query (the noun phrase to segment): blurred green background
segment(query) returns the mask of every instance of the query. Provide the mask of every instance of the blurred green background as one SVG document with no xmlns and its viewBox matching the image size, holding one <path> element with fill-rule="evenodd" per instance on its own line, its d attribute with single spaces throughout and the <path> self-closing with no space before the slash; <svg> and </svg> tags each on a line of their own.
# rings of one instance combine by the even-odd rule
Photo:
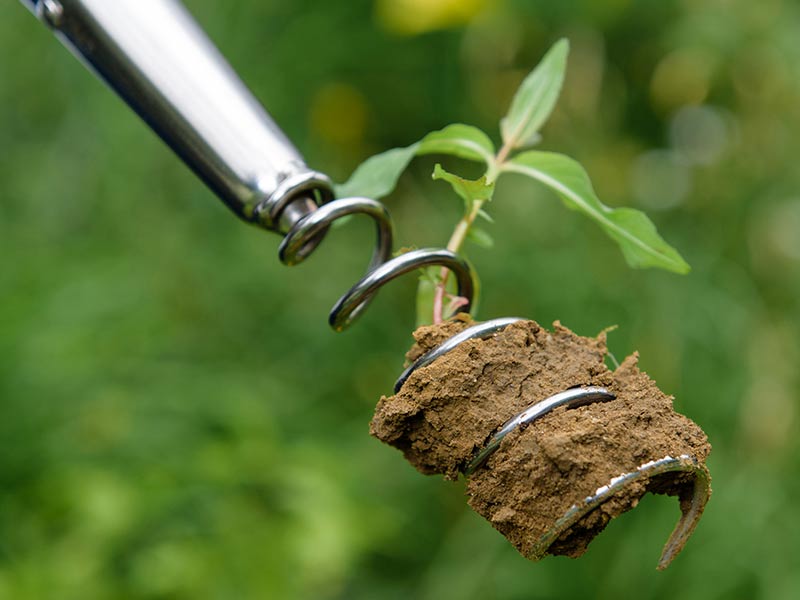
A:
<svg viewBox="0 0 800 600">
<path fill-rule="evenodd" d="M 0 598 L 676 598 L 799 598 L 800 587 L 800 457 L 798 416 L 800 344 L 800 5 L 788 0 L 597 0 L 492 2 L 447 0 L 255 1 L 190 0 L 186 4 L 312 165 L 341 181 L 368 155 L 412 141 L 453 121 L 474 124 L 494 135 L 516 86 L 554 40 L 565 35 L 573 43 L 565 89 L 541 147 L 568 153 L 584 163 L 605 203 L 643 208 L 694 267 L 690 276 L 628 269 L 616 247 L 593 223 L 565 210 L 551 193 L 520 177 L 501 180 L 493 205 L 495 249 L 467 249 L 484 283 L 480 318 L 522 314 L 547 324 L 557 319 L 586 336 L 618 323 L 609 345 L 618 357 L 640 349 L 642 367 L 676 398 L 676 407 L 704 426 L 715 448 L 710 462 L 715 493 L 693 539 L 667 572 L 655 573 L 658 554 L 679 513 L 675 500 L 648 496 L 639 508 L 611 524 L 582 558 L 529 563 L 465 505 L 462 486 L 415 473 L 398 452 L 369 437 L 367 427 L 375 403 L 399 374 L 414 322 L 414 276 L 388 286 L 354 329 L 334 335 L 325 323 L 329 306 L 361 274 L 372 247 L 371 225 L 359 219 L 333 232 L 308 264 L 288 270 L 276 260 L 278 237 L 239 223 L 140 122 L 15 1 L 0 7 Z M 443 245 L 461 206 L 446 184 L 429 181 L 435 158 L 417 160 L 387 203 L 397 222 L 398 246 Z"/>
</svg>

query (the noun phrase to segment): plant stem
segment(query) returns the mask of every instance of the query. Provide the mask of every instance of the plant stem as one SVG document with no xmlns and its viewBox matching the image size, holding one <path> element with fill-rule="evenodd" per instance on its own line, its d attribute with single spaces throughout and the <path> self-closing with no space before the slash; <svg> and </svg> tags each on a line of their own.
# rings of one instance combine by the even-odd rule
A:
<svg viewBox="0 0 800 600">
<path fill-rule="evenodd" d="M 485 201 L 483 200 L 473 200 L 470 211 L 463 216 L 457 224 L 446 246 L 447 250 L 457 253 L 465 241 L 471 227 L 477 217 L 480 210 Z M 449 275 L 449 270 L 443 267 L 440 272 L 439 282 L 436 289 L 433 305 L 433 323 L 437 324 L 442 322 L 443 318 L 443 308 L 447 279 Z"/>
<path fill-rule="evenodd" d="M 508 156 L 508 155 L 512 149 L 511 140 L 509 140 L 503 145 L 497 154 L 493 163 L 490 167 L 490 172 L 494 171 L 496 174 Z"/>
<path fill-rule="evenodd" d="M 446 248 L 452 252 L 457 253 L 465 241 L 471 227 L 478 215 L 485 200 L 474 200 L 469 210 L 458 222 L 447 244 Z M 449 275 L 449 269 L 441 268 L 440 274 L 434 297 L 433 308 L 433 323 L 437 324 L 443 321 L 443 310 L 447 279 Z M 502 166 L 512 149 L 512 140 L 508 140 L 500 149 L 488 167 L 486 178 L 487 182 L 494 182 L 500 172 Z"/>
</svg>

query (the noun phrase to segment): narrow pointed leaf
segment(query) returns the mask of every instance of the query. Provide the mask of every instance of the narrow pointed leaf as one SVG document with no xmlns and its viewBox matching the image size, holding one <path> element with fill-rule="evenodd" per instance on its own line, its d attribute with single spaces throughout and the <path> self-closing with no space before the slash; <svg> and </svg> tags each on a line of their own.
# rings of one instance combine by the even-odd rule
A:
<svg viewBox="0 0 800 600">
<path fill-rule="evenodd" d="M 557 153 L 529 151 L 515 157 L 504 164 L 503 171 L 522 174 L 539 181 L 557 193 L 568 208 L 581 212 L 596 221 L 619 245 L 629 265 L 636 268 L 657 267 L 681 274 L 689 272 L 690 268 L 678 252 L 660 237 L 654 225 L 643 212 L 629 208 L 611 209 L 600 202 L 593 189 L 587 174 L 580 164 L 568 157 Z"/>
<path fill-rule="evenodd" d="M 483 209 L 480 209 L 477 214 L 481 218 L 485 220 L 490 223 L 494 223 L 494 218 Z"/>
<path fill-rule="evenodd" d="M 481 247 L 488 248 L 492 248 L 494 245 L 494 238 L 486 230 L 473 225 L 470 229 L 467 235 L 467 239 Z"/>
<path fill-rule="evenodd" d="M 501 121 L 501 131 L 504 144 L 513 149 L 528 147 L 539 141 L 539 130 L 549 117 L 559 96 L 563 82 L 569 48 L 567 39 L 561 39 L 553 45 L 537 66 L 524 80 L 514 96 L 508 114 Z"/>
<path fill-rule="evenodd" d="M 373 156 L 362 163 L 352 174 L 348 181 L 335 187 L 337 197 L 364 197 L 378 199 L 384 197 L 393 191 L 400 176 L 416 153 L 420 143 L 416 143 L 403 148 L 395 148 Z"/>
</svg>

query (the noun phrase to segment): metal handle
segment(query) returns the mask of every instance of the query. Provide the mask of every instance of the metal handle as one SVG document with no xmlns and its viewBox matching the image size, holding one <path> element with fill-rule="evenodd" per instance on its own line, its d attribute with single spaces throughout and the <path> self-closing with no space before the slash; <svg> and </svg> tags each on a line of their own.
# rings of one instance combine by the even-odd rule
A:
<svg viewBox="0 0 800 600">
<path fill-rule="evenodd" d="M 301 218 L 332 198 L 331 184 L 327 177 L 308 168 L 297 151 L 241 81 L 182 5 L 174 0 L 22 0 L 24 4 L 56 33 L 63 43 L 120 96 L 239 217 L 284 234 Z"/>
<path fill-rule="evenodd" d="M 22 0 L 82 61 L 121 96 L 225 202 L 240 217 L 286 236 L 280 248 L 280 259 L 289 265 L 300 262 L 315 250 L 333 221 L 353 213 L 364 213 L 374 219 L 377 226 L 376 248 L 365 276 L 336 303 L 328 321 L 337 330 L 345 329 L 364 310 L 380 287 L 395 278 L 423 266 L 442 265 L 455 273 L 459 295 L 467 298 L 463 310 L 469 310 L 474 287 L 472 270 L 467 262 L 447 250 L 430 249 L 417 250 L 392 258 L 392 228 L 388 211 L 378 202 L 365 198 L 333 199 L 332 186 L 326 176 L 308 169 L 298 153 L 177 0 Z"/>
</svg>

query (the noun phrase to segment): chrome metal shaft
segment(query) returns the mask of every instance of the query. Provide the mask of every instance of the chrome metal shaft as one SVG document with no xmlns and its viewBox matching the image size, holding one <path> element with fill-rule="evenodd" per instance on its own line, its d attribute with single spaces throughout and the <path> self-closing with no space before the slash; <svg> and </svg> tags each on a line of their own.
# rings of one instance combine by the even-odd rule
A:
<svg viewBox="0 0 800 600">
<path fill-rule="evenodd" d="M 298 152 L 246 87 L 182 5 L 174 0 L 22 0 L 24 4 L 57 34 L 60 40 L 125 101 L 239 217 L 284 234 L 301 218 L 332 197 L 331 186 L 327 177 L 308 169 Z"/>
</svg>

